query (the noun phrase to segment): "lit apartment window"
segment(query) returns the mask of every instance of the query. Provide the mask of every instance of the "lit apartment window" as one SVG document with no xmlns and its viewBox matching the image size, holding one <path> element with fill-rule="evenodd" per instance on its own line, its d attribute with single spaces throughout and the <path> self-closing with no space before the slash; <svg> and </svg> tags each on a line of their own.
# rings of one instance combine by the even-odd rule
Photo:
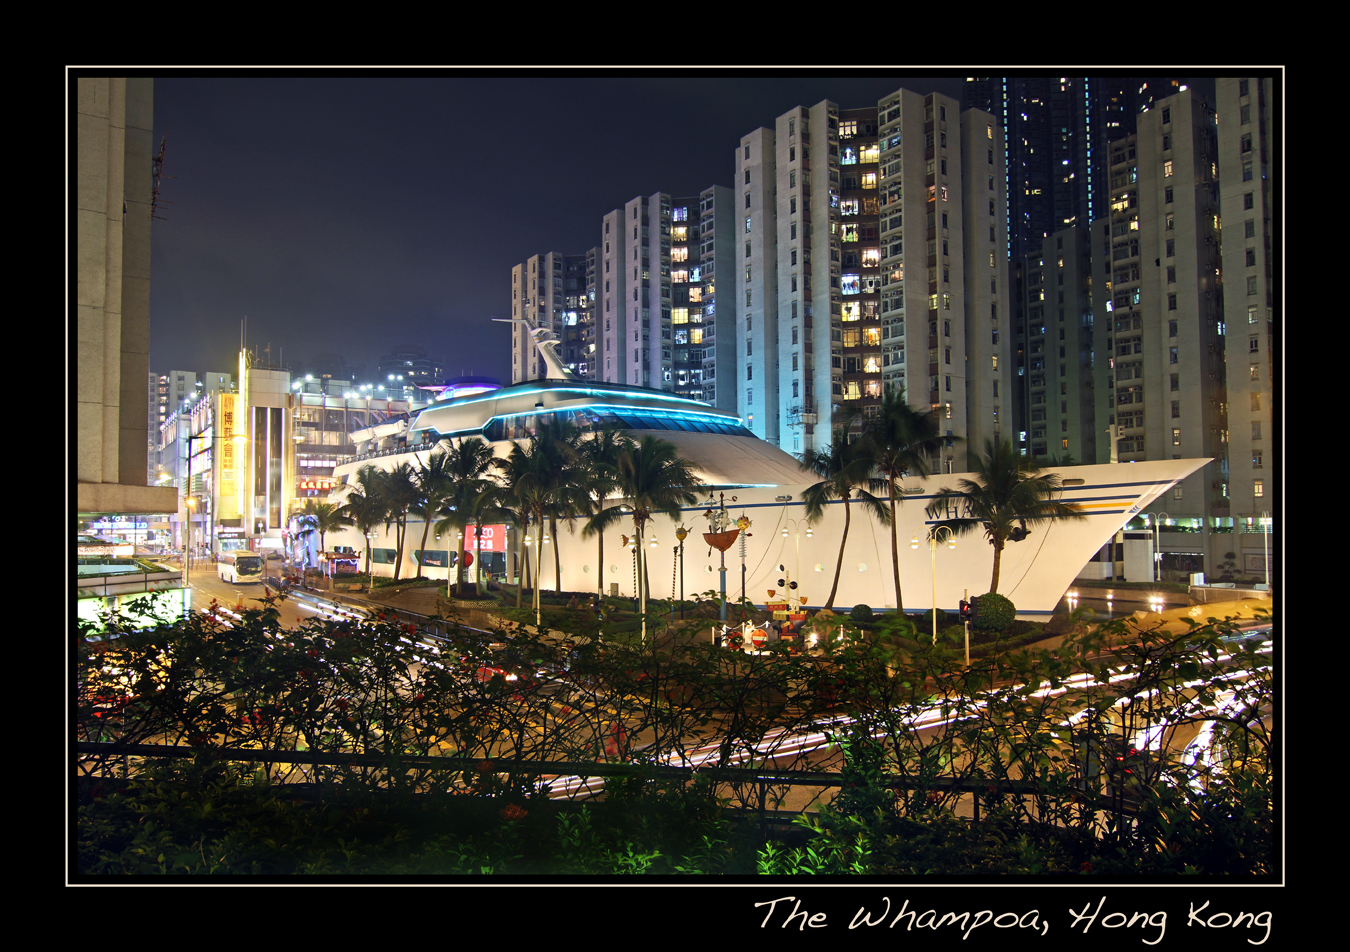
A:
<svg viewBox="0 0 1350 952">
<path fill-rule="evenodd" d="M 1262 497 L 1264 493 L 1263 479 L 1257 479 L 1253 481 L 1253 495 L 1256 497 Z"/>
</svg>

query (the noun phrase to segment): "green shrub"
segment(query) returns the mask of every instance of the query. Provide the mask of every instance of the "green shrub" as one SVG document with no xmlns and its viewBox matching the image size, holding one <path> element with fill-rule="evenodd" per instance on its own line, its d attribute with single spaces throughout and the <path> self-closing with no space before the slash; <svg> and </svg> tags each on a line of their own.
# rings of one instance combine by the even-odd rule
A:
<svg viewBox="0 0 1350 952">
<path fill-rule="evenodd" d="M 937 613 L 937 626 L 940 630 L 951 623 L 951 619 L 948 613 L 939 609 L 933 610 L 931 609 L 915 617 L 915 623 L 920 632 L 931 632 L 933 629 L 933 620 L 934 610 Z"/>
<path fill-rule="evenodd" d="M 1014 604 L 1007 598 L 996 593 L 989 593 L 972 599 L 972 627 L 977 629 L 1001 631 L 1008 628 L 1015 621 L 1016 611 Z"/>
<path fill-rule="evenodd" d="M 871 622 L 874 618 L 874 614 L 873 610 L 869 605 L 863 604 L 859 604 L 854 606 L 850 612 L 850 619 L 855 622 L 864 623 Z"/>
</svg>

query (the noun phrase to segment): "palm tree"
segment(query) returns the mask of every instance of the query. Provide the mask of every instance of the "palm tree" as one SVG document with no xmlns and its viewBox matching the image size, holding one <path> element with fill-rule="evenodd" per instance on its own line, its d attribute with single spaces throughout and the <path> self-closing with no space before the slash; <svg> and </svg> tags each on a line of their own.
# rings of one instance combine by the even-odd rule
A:
<svg viewBox="0 0 1350 952">
<path fill-rule="evenodd" d="M 413 469 L 413 479 L 418 491 L 418 497 L 410 511 L 423 519 L 424 529 L 421 544 L 417 578 L 421 580 L 427 540 L 434 516 L 448 503 L 455 489 L 454 475 L 448 469 L 448 452 L 437 450 L 430 454 L 425 463 L 420 463 Z"/>
<path fill-rule="evenodd" d="M 555 490 L 553 503 L 548 510 L 549 527 L 553 543 L 555 567 L 555 591 L 561 594 L 561 573 L 560 540 L 556 525 L 560 517 L 574 526 L 576 517 L 588 508 L 589 495 L 582 481 L 576 478 L 581 466 L 581 447 L 583 436 L 579 428 L 569 423 L 556 426 L 542 428 L 540 432 L 540 447 L 546 458 L 547 471 L 552 475 Z M 542 587 L 542 578 L 538 584 Z"/>
<path fill-rule="evenodd" d="M 396 556 L 394 566 L 394 581 L 399 580 L 405 544 L 408 518 L 418 501 L 419 493 L 413 466 L 406 461 L 382 473 L 378 485 L 380 494 L 384 501 L 386 509 L 384 524 L 387 530 L 390 525 L 395 527 Z"/>
<path fill-rule="evenodd" d="M 802 466 L 821 479 L 802 492 L 808 522 L 815 522 L 823 515 L 824 505 L 836 499 L 843 500 L 845 521 L 833 585 L 823 608 L 832 609 L 842 568 L 843 555 L 851 521 L 850 500 L 856 496 L 884 525 L 890 520 L 890 512 L 879 499 L 866 489 L 875 465 L 871 457 L 865 454 L 863 441 L 849 444 L 847 427 L 835 429 L 829 450 L 807 449 L 802 456 Z"/>
<path fill-rule="evenodd" d="M 513 487 L 510 483 L 511 475 L 507 467 L 507 460 L 496 458 L 490 464 L 500 475 L 500 481 L 489 479 L 483 493 L 474 501 L 474 516 L 476 524 L 481 523 L 483 517 L 488 516 L 496 520 L 509 522 L 518 528 L 516 560 L 520 582 L 517 586 L 516 607 L 520 608 L 528 567 L 524 554 L 523 540 L 528 519 L 527 515 L 519 504 Z"/>
<path fill-rule="evenodd" d="M 437 532 L 448 535 L 452 531 L 463 533 L 457 560 L 456 595 L 463 595 L 465 553 L 469 550 L 468 525 L 479 518 L 480 505 L 485 493 L 497 485 L 487 476 L 492 471 L 493 451 L 484 440 L 476 437 L 461 440 L 452 445 L 443 462 L 444 471 L 450 482 L 447 493 L 442 497 L 435 511 L 443 517 L 436 525 Z"/>
<path fill-rule="evenodd" d="M 317 533 L 320 537 L 320 552 L 326 550 L 326 533 L 355 525 L 353 520 L 343 512 L 343 507 L 333 503 L 322 503 L 312 499 L 308 499 L 304 508 L 295 517 L 301 527 L 296 534 L 298 538 L 308 538 Z"/>
<path fill-rule="evenodd" d="M 942 487 L 926 510 L 930 517 L 960 507 L 968 513 L 966 517 L 945 519 L 933 526 L 933 530 L 945 525 L 958 536 L 982 527 L 994 551 L 990 593 L 997 593 L 1002 552 L 1007 542 L 1020 542 L 1030 534 L 1032 528 L 1054 519 L 1085 519 L 1086 515 L 1075 506 L 1054 498 L 1063 490 L 1058 474 L 1047 473 L 1021 456 L 1010 441 L 989 439 L 974 471 L 977 480 L 960 479 L 957 490 Z"/>
<path fill-rule="evenodd" d="M 371 548 L 368 535 L 385 520 L 386 508 L 380 487 L 382 472 L 371 463 L 358 468 L 353 482 L 343 487 L 346 493 L 345 502 L 340 511 L 351 520 L 351 524 L 360 532 L 365 545 L 366 575 L 370 575 Z"/>
<path fill-rule="evenodd" d="M 906 403 L 903 386 L 897 390 L 886 387 L 879 417 L 867 422 L 864 433 L 866 451 L 873 458 L 877 475 L 869 481 L 872 491 L 887 490 L 895 593 L 897 612 L 904 613 L 899 568 L 896 511 L 898 483 L 905 476 L 928 476 L 927 458 L 939 452 L 942 442 L 933 416 L 915 411 Z"/>
<path fill-rule="evenodd" d="M 546 517 L 572 491 L 566 484 L 566 474 L 558 471 L 556 453 L 547 446 L 548 437 L 537 434 L 531 436 L 526 445 L 514 441 L 509 457 L 493 461 L 505 480 L 505 496 L 512 501 L 523 517 L 521 521 L 531 523 L 539 528 L 533 580 L 533 605 L 538 623 L 541 614 L 540 593 L 541 586 L 542 528 Z"/>
<path fill-rule="evenodd" d="M 620 427 L 606 427 L 581 444 L 580 453 L 583 474 L 579 480 L 586 487 L 584 514 L 590 517 L 582 532 L 583 538 L 598 537 L 598 595 L 603 598 L 604 590 L 603 570 L 604 562 L 603 532 L 623 514 L 619 506 L 604 507 L 605 499 L 618 490 L 617 465 L 619 452 L 633 442 Z"/>
<path fill-rule="evenodd" d="M 645 621 L 648 587 L 646 576 L 644 543 L 645 525 L 659 512 L 675 520 L 680 520 L 681 507 L 696 504 L 698 499 L 693 490 L 699 482 L 688 462 L 678 456 L 677 448 L 673 444 L 650 435 L 644 435 L 639 443 L 630 442 L 621 449 L 616 460 L 614 471 L 619 491 L 632 508 L 639 561 L 639 609 L 643 619 L 643 638 L 646 633 Z"/>
</svg>

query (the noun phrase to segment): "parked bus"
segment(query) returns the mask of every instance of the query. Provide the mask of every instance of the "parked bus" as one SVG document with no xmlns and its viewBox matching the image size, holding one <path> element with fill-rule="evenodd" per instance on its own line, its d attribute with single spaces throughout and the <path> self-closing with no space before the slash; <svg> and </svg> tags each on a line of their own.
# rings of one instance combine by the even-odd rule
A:
<svg viewBox="0 0 1350 952">
<path fill-rule="evenodd" d="M 264 566 L 262 556 L 249 550 L 235 550 L 221 553 L 217 561 L 218 575 L 221 580 L 235 584 L 258 583 L 263 582 Z"/>
</svg>

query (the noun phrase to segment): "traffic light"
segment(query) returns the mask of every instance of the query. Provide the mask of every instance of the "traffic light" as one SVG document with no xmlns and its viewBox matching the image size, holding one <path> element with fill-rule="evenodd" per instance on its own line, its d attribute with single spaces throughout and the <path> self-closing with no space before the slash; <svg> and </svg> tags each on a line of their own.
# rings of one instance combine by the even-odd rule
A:
<svg viewBox="0 0 1350 952">
<path fill-rule="evenodd" d="M 960 619 L 963 623 L 967 623 L 972 620 L 973 606 L 971 602 L 964 599 L 959 601 L 959 615 Z"/>
</svg>

